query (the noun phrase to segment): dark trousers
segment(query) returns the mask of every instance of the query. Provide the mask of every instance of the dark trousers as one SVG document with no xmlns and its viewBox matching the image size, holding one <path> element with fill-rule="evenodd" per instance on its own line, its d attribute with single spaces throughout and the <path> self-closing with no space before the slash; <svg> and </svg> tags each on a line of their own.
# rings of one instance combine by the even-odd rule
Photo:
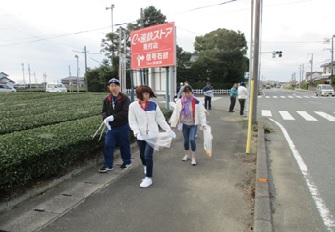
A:
<svg viewBox="0 0 335 232">
<path fill-rule="evenodd" d="M 112 130 L 107 130 L 105 138 L 104 153 L 104 167 L 109 167 L 109 168 L 113 167 L 114 151 L 116 144 L 118 144 L 120 149 L 121 157 L 123 161 L 124 164 L 131 164 L 130 140 L 130 128 L 128 124 L 125 124 L 118 127 L 112 128 Z"/>
<path fill-rule="evenodd" d="M 231 96 L 230 99 L 230 105 L 229 110 L 231 113 L 234 109 L 236 101 L 236 97 Z"/>
<path fill-rule="evenodd" d="M 151 179 L 153 172 L 153 154 L 154 150 L 153 149 L 146 141 L 142 140 L 137 140 L 140 152 L 140 158 L 142 162 L 143 165 L 146 166 L 146 177 L 150 177 Z"/>
<path fill-rule="evenodd" d="M 211 97 L 207 96 L 205 96 L 205 102 L 204 106 L 207 111 L 207 109 L 211 110 Z M 208 109 L 207 107 L 208 104 Z"/>
<path fill-rule="evenodd" d="M 240 115 L 243 115 L 244 114 L 244 110 L 245 104 L 246 99 L 238 99 L 240 104 Z"/>
</svg>

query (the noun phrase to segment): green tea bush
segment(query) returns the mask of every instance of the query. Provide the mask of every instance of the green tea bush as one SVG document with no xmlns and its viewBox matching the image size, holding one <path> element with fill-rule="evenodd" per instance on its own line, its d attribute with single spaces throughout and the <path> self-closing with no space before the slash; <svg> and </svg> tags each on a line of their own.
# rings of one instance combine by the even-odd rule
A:
<svg viewBox="0 0 335 232">
<path fill-rule="evenodd" d="M 79 120 L 64 122 L 59 124 L 41 127 L 34 129 L 1 135 L 0 146 L 0 196 L 10 193 L 12 190 L 27 186 L 38 180 L 42 180 L 62 174 L 75 165 L 79 160 L 83 160 L 92 157 L 98 150 L 102 150 L 103 144 L 103 139 L 99 143 L 97 138 L 93 139 L 91 137 L 100 125 L 101 121 L 100 115 Z"/>
</svg>

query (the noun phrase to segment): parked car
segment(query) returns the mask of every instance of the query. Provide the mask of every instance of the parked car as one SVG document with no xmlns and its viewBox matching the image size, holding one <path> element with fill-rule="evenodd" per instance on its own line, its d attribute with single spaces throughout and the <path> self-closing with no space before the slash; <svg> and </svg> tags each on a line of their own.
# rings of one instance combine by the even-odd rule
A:
<svg viewBox="0 0 335 232">
<path fill-rule="evenodd" d="M 270 85 L 266 85 L 266 89 L 271 89 L 271 86 Z"/>
<path fill-rule="evenodd" d="M 316 96 L 328 96 L 332 95 L 333 97 L 335 96 L 334 89 L 331 85 L 327 84 L 319 84 L 318 86 L 317 84 L 316 91 Z"/>
<path fill-rule="evenodd" d="M 67 90 L 65 86 L 61 83 L 47 83 L 46 86 L 46 92 L 67 92 Z"/>
<path fill-rule="evenodd" d="M 8 84 L 0 84 L 0 92 L 16 92 L 16 89 L 7 85 Z"/>
</svg>

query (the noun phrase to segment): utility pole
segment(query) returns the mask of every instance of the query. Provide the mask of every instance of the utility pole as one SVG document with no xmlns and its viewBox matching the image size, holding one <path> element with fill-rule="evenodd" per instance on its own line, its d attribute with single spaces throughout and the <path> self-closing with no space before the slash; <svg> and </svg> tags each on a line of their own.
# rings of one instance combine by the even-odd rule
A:
<svg viewBox="0 0 335 232">
<path fill-rule="evenodd" d="M 84 46 L 84 50 L 82 51 L 77 51 L 73 50 L 73 51 L 78 53 L 82 53 L 84 54 L 85 68 L 84 75 L 83 75 L 85 79 L 86 91 L 87 93 L 88 91 L 88 86 L 87 77 L 86 79 L 85 75 L 87 71 L 87 53 L 88 51 L 86 50 L 86 46 Z M 71 77 L 71 74 L 69 71 L 70 75 Z"/>
<path fill-rule="evenodd" d="M 72 66 L 68 65 L 69 71 L 69 77 L 71 77 L 71 67 Z"/>
<path fill-rule="evenodd" d="M 35 88 L 37 88 L 37 80 L 35 70 L 34 72 L 34 76 Z"/>
<path fill-rule="evenodd" d="M 31 79 L 30 68 L 30 64 L 28 64 L 28 68 L 29 82 L 29 87 L 31 90 Z"/>
<path fill-rule="evenodd" d="M 312 77 L 313 71 L 313 54 L 312 52 L 311 56 L 312 54 L 310 62 L 311 66 L 311 74 L 310 81 L 312 81 L 313 75 Z"/>
<path fill-rule="evenodd" d="M 333 78 L 334 72 L 334 63 L 333 65 L 334 61 L 333 55 L 334 51 L 334 46 L 333 44 L 335 35 L 333 35 L 332 38 L 331 44 L 332 42 L 331 49 L 331 78 Z"/>
<path fill-rule="evenodd" d="M 254 11 L 254 0 L 251 0 L 251 29 L 250 44 L 249 69 L 248 86 L 248 87 L 250 91 L 252 75 L 253 55 L 253 35 Z M 249 91 L 249 96 L 247 100 L 246 101 L 246 109 L 250 110 L 249 109 L 250 100 L 250 93 Z"/>
<path fill-rule="evenodd" d="M 86 92 L 88 92 L 88 81 L 86 76 L 87 68 L 87 55 L 86 46 L 84 46 L 84 52 L 85 66 L 85 71 L 84 75 L 86 88 Z"/>
<path fill-rule="evenodd" d="M 25 87 L 25 74 L 24 67 L 24 63 L 22 63 L 23 79 L 24 89 Z"/>
<path fill-rule="evenodd" d="M 75 55 L 75 57 L 77 60 L 77 91 L 79 94 L 79 56 L 77 55 Z"/>
<path fill-rule="evenodd" d="M 111 29 L 113 34 L 114 32 L 113 25 L 114 27 L 113 23 L 114 25 L 113 20 L 113 10 L 115 6 L 114 5 L 113 3 L 111 6 L 112 7 L 106 7 L 106 10 L 111 9 Z"/>
<path fill-rule="evenodd" d="M 45 84 L 45 88 L 46 86 L 46 82 L 47 84 L 46 78 L 47 80 L 47 74 L 45 73 L 44 72 L 43 76 Z"/>
<path fill-rule="evenodd" d="M 257 109 L 258 89 L 258 82 L 259 76 L 258 78 L 259 72 L 259 59 L 260 39 L 260 19 L 261 5 L 260 0 L 255 0 L 255 23 L 254 42 L 253 69 L 252 78 L 254 82 L 254 86 L 253 91 L 254 89 L 253 99 L 249 99 L 253 101 L 252 118 L 252 123 L 255 124 L 257 120 Z"/>
</svg>

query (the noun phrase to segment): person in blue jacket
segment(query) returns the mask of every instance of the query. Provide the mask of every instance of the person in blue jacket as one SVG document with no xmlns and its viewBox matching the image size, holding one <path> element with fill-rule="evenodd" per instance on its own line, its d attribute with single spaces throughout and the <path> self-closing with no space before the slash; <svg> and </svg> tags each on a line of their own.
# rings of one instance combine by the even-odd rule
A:
<svg viewBox="0 0 335 232">
<path fill-rule="evenodd" d="M 235 102 L 236 104 L 236 99 L 238 94 L 237 87 L 237 83 L 234 83 L 234 84 L 230 91 L 230 103 L 229 112 L 234 112 Z"/>
</svg>

